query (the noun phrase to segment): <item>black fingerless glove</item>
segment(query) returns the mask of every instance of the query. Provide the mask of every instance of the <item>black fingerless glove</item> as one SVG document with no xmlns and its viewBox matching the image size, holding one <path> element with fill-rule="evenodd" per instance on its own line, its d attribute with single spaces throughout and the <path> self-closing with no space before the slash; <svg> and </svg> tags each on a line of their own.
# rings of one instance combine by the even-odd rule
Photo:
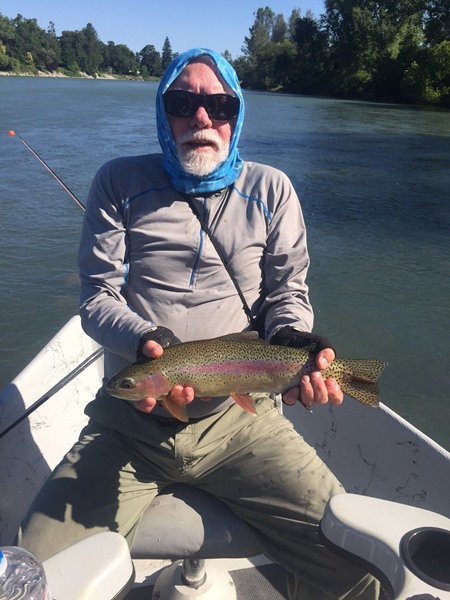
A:
<svg viewBox="0 0 450 600">
<path fill-rule="evenodd" d="M 144 344 L 148 341 L 154 341 L 161 345 L 163 348 L 180 343 L 181 342 L 174 334 L 171 330 L 165 327 L 161 326 L 155 326 L 142 335 L 138 346 L 137 353 L 137 359 L 148 358 L 143 353 L 143 348 Z"/>
<path fill-rule="evenodd" d="M 334 349 L 328 340 L 324 337 L 313 333 L 303 332 L 297 330 L 291 326 L 285 326 L 277 331 L 270 340 L 270 344 L 291 347 L 304 348 L 316 356 L 321 350 L 328 348 Z"/>
</svg>

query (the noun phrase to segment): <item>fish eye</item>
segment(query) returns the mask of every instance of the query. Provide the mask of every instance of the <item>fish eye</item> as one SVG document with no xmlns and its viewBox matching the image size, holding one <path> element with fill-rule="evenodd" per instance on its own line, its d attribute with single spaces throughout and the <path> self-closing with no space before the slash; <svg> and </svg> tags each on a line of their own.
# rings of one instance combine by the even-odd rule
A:
<svg viewBox="0 0 450 600">
<path fill-rule="evenodd" d="M 135 383 L 133 379 L 131 378 L 124 378 L 120 383 L 120 387 L 123 389 L 132 389 L 135 387 Z"/>
</svg>

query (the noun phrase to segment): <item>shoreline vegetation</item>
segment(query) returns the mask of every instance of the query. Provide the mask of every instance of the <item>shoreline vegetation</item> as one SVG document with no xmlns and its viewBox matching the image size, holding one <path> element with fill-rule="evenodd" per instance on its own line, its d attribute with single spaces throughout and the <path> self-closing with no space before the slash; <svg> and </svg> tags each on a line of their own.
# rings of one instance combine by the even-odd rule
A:
<svg viewBox="0 0 450 600">
<path fill-rule="evenodd" d="M 267 7 L 256 9 L 254 22 L 243 42 L 242 55 L 234 59 L 226 49 L 222 54 L 235 68 L 244 89 L 357 100 L 434 106 L 450 108 L 450 13 L 447 0 L 369 0 L 324 0 L 325 13 L 316 18 L 309 10 L 304 17 L 298 8 L 292 10 L 289 19 Z M 57 37 L 54 23 L 50 22 L 46 31 L 39 26 L 36 19 L 25 19 L 20 13 L 12 19 L 0 14 L 0 75 L 86 78 L 158 81 L 168 65 L 176 55 L 167 36 L 160 53 L 153 44 L 148 44 L 138 52 L 134 52 L 125 45 L 110 41 L 106 44 L 100 40 L 94 26 L 90 22 L 80 31 L 64 31 Z"/>
<path fill-rule="evenodd" d="M 35 71 L 24 71 L 18 72 L 4 71 L 0 71 L 0 77 L 4 76 L 17 77 L 32 77 L 55 78 L 71 78 L 88 79 L 119 80 L 142 81 L 158 81 L 161 79 L 157 77 L 148 77 L 144 79 L 141 75 L 134 75 L 114 74 L 103 72 L 95 73 L 94 75 L 90 75 L 84 72 L 74 73 L 69 74 L 59 70 L 55 71 L 42 71 L 39 70 Z"/>
</svg>

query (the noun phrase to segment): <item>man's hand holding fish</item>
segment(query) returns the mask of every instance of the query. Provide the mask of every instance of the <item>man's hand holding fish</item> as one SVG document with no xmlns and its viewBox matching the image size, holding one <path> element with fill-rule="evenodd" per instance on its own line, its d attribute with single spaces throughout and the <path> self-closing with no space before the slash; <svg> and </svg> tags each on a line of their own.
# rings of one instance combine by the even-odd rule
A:
<svg viewBox="0 0 450 600">
<path fill-rule="evenodd" d="M 180 407 L 190 403 L 194 400 L 195 392 L 193 388 L 189 386 L 175 385 L 169 393 L 170 402 Z M 159 358 L 163 353 L 163 349 L 160 344 L 153 340 L 149 340 L 143 345 L 142 352 L 143 355 L 149 358 Z M 135 403 L 134 406 L 143 413 L 150 413 L 157 404 L 157 399 L 153 397 L 147 397 Z"/>
<path fill-rule="evenodd" d="M 288 405 L 293 405 L 300 400 L 306 408 L 310 408 L 314 404 L 327 404 L 338 405 L 342 403 L 344 397 L 342 391 L 334 378 L 328 378 L 324 380 L 320 372 L 325 369 L 331 364 L 335 357 L 335 353 L 330 347 L 319 352 L 316 358 L 316 362 L 317 370 L 304 375 L 300 378 L 299 387 L 294 387 L 288 390 L 283 396 L 283 402 Z"/>
</svg>

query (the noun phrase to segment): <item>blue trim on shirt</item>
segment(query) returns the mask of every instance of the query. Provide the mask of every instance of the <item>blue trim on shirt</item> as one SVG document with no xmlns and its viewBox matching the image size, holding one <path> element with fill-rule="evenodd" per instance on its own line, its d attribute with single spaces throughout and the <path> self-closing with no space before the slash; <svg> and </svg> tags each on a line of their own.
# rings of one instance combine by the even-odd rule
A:
<svg viewBox="0 0 450 600">
<path fill-rule="evenodd" d="M 121 287 L 122 291 L 126 286 L 130 268 L 130 266 L 128 262 L 127 261 L 124 265 L 125 273 L 124 271 L 123 282 Z"/>
<path fill-rule="evenodd" d="M 200 226 L 199 235 L 199 245 L 198 250 L 195 257 L 194 264 L 192 268 L 191 275 L 189 281 L 189 285 L 193 287 L 195 280 L 195 276 L 202 252 L 203 247 L 204 235 L 203 229 Z"/>
<path fill-rule="evenodd" d="M 200 261 L 204 243 L 204 232 L 202 227 L 200 225 L 199 236 L 199 246 L 194 261 L 189 280 L 189 285 L 194 286 L 196 272 Z M 147 194 L 154 192 L 162 192 L 166 190 L 174 190 L 170 184 L 159 188 L 153 187 L 138 193 L 133 196 L 122 201 L 122 207 L 123 211 L 127 210 L 133 201 Z M 260 198 L 250 195 L 245 194 L 239 190 L 236 186 L 232 186 L 232 190 L 236 192 L 241 198 L 257 203 L 262 209 L 267 219 L 270 223 L 272 219 L 272 215 L 269 210 L 265 202 Z M 207 209 L 208 197 L 205 197 L 203 207 L 203 221 L 207 220 L 208 213 Z M 126 262 L 123 284 L 123 288 L 126 285 L 129 271 L 129 266 Z"/>
<path fill-rule="evenodd" d="M 264 213 L 267 219 L 268 219 L 270 223 L 272 219 L 272 215 L 269 210 L 265 202 L 261 199 L 260 198 L 245 194 L 239 190 L 236 186 L 232 186 L 232 189 L 240 196 L 245 199 L 255 202 L 262 207 Z"/>
<path fill-rule="evenodd" d="M 197 269 L 200 259 L 202 252 L 204 240 L 205 233 L 202 226 L 200 224 L 199 237 L 199 247 L 195 257 L 194 264 L 192 269 L 190 278 L 189 283 L 190 287 L 194 285 L 195 277 L 195 273 Z M 208 214 L 207 208 L 208 198 L 204 196 L 203 201 L 202 219 L 206 223 Z"/>
</svg>

